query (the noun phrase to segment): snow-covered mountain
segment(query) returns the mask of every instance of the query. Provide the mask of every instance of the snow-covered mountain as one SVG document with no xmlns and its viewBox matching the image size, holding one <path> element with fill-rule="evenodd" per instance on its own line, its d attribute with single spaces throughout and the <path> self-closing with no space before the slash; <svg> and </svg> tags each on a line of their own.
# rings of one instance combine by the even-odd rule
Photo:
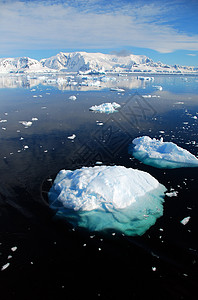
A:
<svg viewBox="0 0 198 300">
<path fill-rule="evenodd" d="M 37 60 L 29 58 L 30 57 L 20 57 L 18 58 L 0 58 L 0 73 L 22 73 L 31 72 L 29 73 L 36 72 L 49 72 L 50 70 L 46 67 L 43 66 L 42 63 Z"/>
<path fill-rule="evenodd" d="M 194 73 L 198 72 L 198 68 L 193 67 L 171 66 L 164 64 L 160 62 L 156 63 L 151 59 L 143 55 L 135 55 L 131 54 L 126 56 L 118 56 L 114 54 L 91 53 L 83 52 L 76 52 L 66 53 L 60 52 L 55 56 L 48 58 L 42 59 L 39 61 L 27 57 L 15 58 L 4 58 L 0 59 L 0 73 L 24 73 L 45 72 L 68 72 L 91 73 L 114 72 L 131 72 L 154 73 Z"/>
</svg>

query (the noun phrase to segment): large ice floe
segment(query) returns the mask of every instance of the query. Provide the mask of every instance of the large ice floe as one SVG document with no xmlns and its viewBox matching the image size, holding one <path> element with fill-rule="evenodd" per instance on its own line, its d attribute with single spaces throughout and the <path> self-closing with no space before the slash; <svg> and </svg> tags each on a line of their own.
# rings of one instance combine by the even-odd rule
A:
<svg viewBox="0 0 198 300">
<path fill-rule="evenodd" d="M 61 170 L 58 174 L 48 194 L 49 198 L 50 207 L 56 210 L 56 215 L 64 217 L 70 223 L 74 226 L 83 227 L 87 228 L 91 231 L 102 231 L 108 229 L 118 230 L 127 235 L 141 235 L 152 226 L 163 213 L 163 199 L 166 188 L 148 173 L 136 169 L 128 168 L 121 166 L 97 166 L 93 167 L 84 167 L 73 171 L 69 170 Z"/>
<path fill-rule="evenodd" d="M 100 105 L 96 106 L 98 105 L 95 105 L 89 108 L 89 110 L 103 113 L 110 113 L 117 112 L 117 110 L 115 110 L 121 106 L 118 103 L 114 102 L 112 103 L 104 103 Z"/>
<path fill-rule="evenodd" d="M 136 158 L 145 164 L 153 166 L 159 168 L 169 168 L 169 169 L 185 167 L 198 167 L 198 160 L 195 156 L 185 149 L 178 146 L 172 142 L 164 142 L 162 137 L 160 140 L 153 138 L 153 139 L 147 136 L 143 136 L 141 137 L 135 138 L 129 148 L 129 152 Z"/>
</svg>

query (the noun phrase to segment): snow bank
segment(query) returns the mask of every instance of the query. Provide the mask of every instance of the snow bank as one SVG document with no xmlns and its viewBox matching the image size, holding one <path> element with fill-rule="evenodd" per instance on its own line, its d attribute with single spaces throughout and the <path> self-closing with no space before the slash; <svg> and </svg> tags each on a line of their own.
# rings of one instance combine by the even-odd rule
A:
<svg viewBox="0 0 198 300">
<path fill-rule="evenodd" d="M 198 159 L 192 154 L 188 151 L 182 148 L 171 142 L 163 142 L 163 137 L 159 140 L 155 139 L 156 138 L 151 139 L 151 138 L 147 136 L 135 138 L 129 148 L 129 152 L 136 158 L 141 161 L 145 164 L 153 166 L 159 168 L 168 168 L 173 169 L 171 168 L 192 167 L 198 167 Z"/>
<path fill-rule="evenodd" d="M 95 111 L 103 113 L 112 113 L 118 111 L 115 109 L 120 107 L 120 105 L 118 103 L 114 102 L 112 103 L 104 103 L 98 106 L 96 105 L 89 108 L 91 111 Z"/>
<path fill-rule="evenodd" d="M 156 219 L 163 215 L 163 198 L 166 188 L 162 185 L 153 177 L 148 173 L 130 168 L 126 168 L 122 166 L 96 166 L 94 167 L 84 167 L 75 171 L 67 170 L 61 170 L 58 174 L 52 187 L 49 192 L 49 201 L 52 208 L 57 210 L 57 215 L 67 218 L 68 221 L 75 226 L 85 227 L 92 231 L 98 231 L 108 229 L 116 229 L 128 235 L 141 235 L 155 223 Z"/>
</svg>

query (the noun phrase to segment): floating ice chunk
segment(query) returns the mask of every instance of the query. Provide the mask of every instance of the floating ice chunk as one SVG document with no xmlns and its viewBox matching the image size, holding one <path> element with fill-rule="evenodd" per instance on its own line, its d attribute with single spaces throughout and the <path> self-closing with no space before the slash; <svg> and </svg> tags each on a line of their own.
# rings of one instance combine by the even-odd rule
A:
<svg viewBox="0 0 198 300">
<path fill-rule="evenodd" d="M 163 89 L 162 86 L 156 86 L 158 85 L 154 86 L 153 87 L 160 91 L 164 90 Z"/>
<path fill-rule="evenodd" d="M 186 225 L 189 221 L 191 217 L 189 215 L 187 218 L 186 216 L 183 220 L 179 221 L 184 225 Z"/>
<path fill-rule="evenodd" d="M 103 113 L 110 113 L 117 112 L 117 110 L 115 110 L 121 106 L 118 103 L 114 102 L 112 103 L 104 103 L 98 106 L 96 105 L 89 108 L 91 111 L 95 111 Z"/>
<path fill-rule="evenodd" d="M 17 250 L 17 246 L 15 246 L 10 249 L 14 252 Z"/>
<path fill-rule="evenodd" d="M 0 120 L 0 123 L 6 123 L 8 121 L 6 120 Z"/>
<path fill-rule="evenodd" d="M 26 127 L 30 127 L 32 124 L 32 122 L 30 121 L 19 121 L 19 123 L 20 123 Z"/>
<path fill-rule="evenodd" d="M 171 192 L 166 192 L 166 196 L 171 197 L 176 197 L 178 195 L 178 191 L 173 191 Z"/>
<path fill-rule="evenodd" d="M 108 229 L 116 229 L 128 235 L 141 235 L 155 223 L 156 219 L 163 215 L 163 198 L 166 188 L 162 185 L 153 177 L 148 173 L 130 168 L 126 168 L 122 166 L 95 166 L 93 167 L 84 167 L 75 171 L 67 170 L 63 170 L 59 172 L 49 193 L 49 198 L 50 206 L 56 210 L 56 214 L 65 218 L 74 226 L 85 227 L 92 231 L 98 231 Z"/>
<path fill-rule="evenodd" d="M 5 270 L 6 269 L 10 266 L 10 263 L 6 263 L 6 264 L 2 266 L 1 271 Z"/>
<path fill-rule="evenodd" d="M 38 118 L 34 117 L 33 116 L 32 121 L 38 121 Z"/>
<path fill-rule="evenodd" d="M 110 91 L 125 92 L 125 90 L 120 88 L 110 88 Z"/>
<path fill-rule="evenodd" d="M 192 167 L 198 167 L 198 159 L 192 154 L 188 151 L 182 148 L 171 142 L 163 142 L 163 139 L 158 140 L 154 138 L 152 139 L 147 136 L 135 138 L 129 148 L 129 152 L 136 158 L 141 161 L 145 164 L 153 166 L 159 168 L 168 168 L 173 169 L 171 168 Z"/>
<path fill-rule="evenodd" d="M 75 139 L 76 135 L 74 134 L 71 136 L 66 137 L 71 140 Z"/>
<path fill-rule="evenodd" d="M 150 81 L 154 81 L 154 77 L 149 77 L 141 76 L 137 76 L 137 79 L 141 80 Z"/>
<path fill-rule="evenodd" d="M 77 97 L 73 95 L 74 96 L 70 96 L 69 99 L 74 101 L 78 98 Z"/>
</svg>

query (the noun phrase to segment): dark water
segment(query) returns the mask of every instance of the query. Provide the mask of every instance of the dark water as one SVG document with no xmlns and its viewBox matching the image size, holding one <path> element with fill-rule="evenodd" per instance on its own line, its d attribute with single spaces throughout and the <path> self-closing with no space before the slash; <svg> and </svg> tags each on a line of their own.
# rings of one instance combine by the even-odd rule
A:
<svg viewBox="0 0 198 300">
<path fill-rule="evenodd" d="M 198 90 L 198 78 L 193 76 L 186 77 L 174 76 L 156 76 L 154 82 L 141 82 L 132 77 L 127 81 L 122 78 L 108 85 L 97 88 L 77 86 L 71 87 L 48 84 L 28 81 L 24 78 L 6 78 L 1 86 L 0 93 L 0 118 L 8 122 L 0 122 L 0 174 L 1 178 L 0 193 L 0 269 L 8 263 L 8 267 L 0 272 L 1 299 L 78 299 L 82 297 L 93 299 L 143 299 L 150 297 L 157 299 L 197 299 L 198 261 L 198 199 L 197 195 L 198 179 L 198 168 L 186 168 L 171 170 L 156 169 L 142 164 L 128 155 L 128 146 L 132 139 L 138 136 L 145 135 L 158 138 L 163 137 L 165 141 L 171 141 L 197 155 L 198 147 Z M 55 218 L 54 213 L 48 206 L 47 193 L 57 172 L 63 168 L 72 170 L 84 166 L 93 166 L 98 160 L 108 165 L 122 165 L 136 168 L 149 172 L 170 190 L 178 191 L 177 197 L 165 197 L 164 214 L 143 236 L 127 237 L 118 232 L 113 231 L 95 233 L 78 228 L 74 229 L 66 220 Z M 114 101 L 122 105 L 120 111 L 111 115 L 89 112 L 89 106 Z M 126 89 L 124 93 L 110 92 L 111 85 Z M 179 222 L 186 216 L 192 217 L 186 226 Z M 20 121 L 30 121 L 37 118 L 27 129 Z M 155 85 L 163 86 L 163 91 L 156 90 Z M 78 98 L 74 101 L 68 99 L 72 94 Z M 67 139 L 73 134 L 77 135 L 74 140 Z M 151 95 L 156 97 L 144 97 L 140 95 Z"/>
</svg>

